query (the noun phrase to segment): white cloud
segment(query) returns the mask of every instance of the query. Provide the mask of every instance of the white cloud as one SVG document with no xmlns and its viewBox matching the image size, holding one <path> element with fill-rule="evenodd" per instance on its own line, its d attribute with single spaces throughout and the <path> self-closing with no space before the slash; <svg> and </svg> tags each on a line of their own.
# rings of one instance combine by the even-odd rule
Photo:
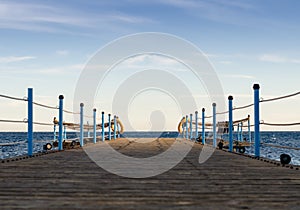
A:
<svg viewBox="0 0 300 210">
<path fill-rule="evenodd" d="M 58 55 L 65 56 L 69 55 L 69 51 L 67 50 L 57 50 L 56 53 Z"/>
<path fill-rule="evenodd" d="M 232 61 L 219 61 L 219 63 L 227 65 L 232 64 Z"/>
<path fill-rule="evenodd" d="M 37 57 L 31 56 L 9 56 L 5 57 L 0 57 L 0 63 L 10 63 L 23 61 L 35 59 Z"/>
<path fill-rule="evenodd" d="M 251 75 L 236 74 L 227 74 L 223 75 L 219 75 L 227 78 L 233 78 L 248 79 L 255 79 L 255 77 Z"/>
<path fill-rule="evenodd" d="M 134 16 L 117 12 L 106 11 L 97 13 L 88 13 L 73 7 L 67 7 L 52 6 L 45 4 L 24 3 L 7 1 L 5 2 L 0 2 L 0 28 L 6 28 L 22 30 L 53 32 L 61 32 L 65 33 L 70 32 L 70 27 L 77 27 L 95 29 L 99 28 L 100 26 L 105 28 L 112 27 L 112 24 L 129 23 L 147 23 L 154 22 L 150 19 L 138 16 Z"/>
<path fill-rule="evenodd" d="M 271 54 L 264 54 L 258 57 L 258 58 L 260 61 L 276 63 L 300 63 L 300 59 L 296 59 L 287 57 L 281 55 Z"/>
<path fill-rule="evenodd" d="M 270 62 L 278 63 L 287 62 L 287 58 L 285 58 L 285 57 L 273 54 L 264 54 L 260 56 L 259 55 L 259 60 L 263 61 Z"/>
</svg>

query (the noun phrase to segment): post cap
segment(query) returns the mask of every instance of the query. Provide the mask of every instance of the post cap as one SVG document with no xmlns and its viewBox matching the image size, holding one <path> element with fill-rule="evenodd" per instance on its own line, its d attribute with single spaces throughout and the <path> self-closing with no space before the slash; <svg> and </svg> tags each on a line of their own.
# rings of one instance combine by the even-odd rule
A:
<svg viewBox="0 0 300 210">
<path fill-rule="evenodd" d="M 104 114 L 104 111 L 102 111 L 102 114 Z"/>
<path fill-rule="evenodd" d="M 93 111 L 96 112 L 96 108 L 94 108 Z"/>
<path fill-rule="evenodd" d="M 205 112 L 205 108 L 202 108 L 202 112 Z"/>
<path fill-rule="evenodd" d="M 110 112 L 108 115 L 109 116 L 111 116 Z"/>
<path fill-rule="evenodd" d="M 63 95 L 59 95 L 59 99 L 64 99 L 64 96 Z"/>
<path fill-rule="evenodd" d="M 213 103 L 212 106 L 216 106 L 216 103 Z"/>
<path fill-rule="evenodd" d="M 198 114 L 198 111 L 195 111 L 195 114 Z"/>
<path fill-rule="evenodd" d="M 260 89 L 260 88 L 259 84 L 254 84 L 253 87 L 254 90 L 259 89 Z"/>
<path fill-rule="evenodd" d="M 231 96 L 228 96 L 228 100 L 233 100 L 233 96 L 229 95 Z"/>
<path fill-rule="evenodd" d="M 83 107 L 84 105 L 84 103 L 80 103 L 80 107 Z"/>
</svg>

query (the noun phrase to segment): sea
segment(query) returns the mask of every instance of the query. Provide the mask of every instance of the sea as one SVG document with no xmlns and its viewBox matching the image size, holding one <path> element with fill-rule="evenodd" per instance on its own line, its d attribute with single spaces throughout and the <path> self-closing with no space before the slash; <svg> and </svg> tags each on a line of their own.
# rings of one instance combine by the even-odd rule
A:
<svg viewBox="0 0 300 210">
<path fill-rule="evenodd" d="M 290 164 L 296 165 L 300 165 L 300 131 L 292 131 L 284 132 L 280 131 L 276 132 L 272 132 L 262 131 L 260 137 L 261 135 L 261 141 L 260 156 L 266 158 L 279 161 L 281 154 L 286 154 L 290 155 L 292 159 Z M 27 132 L 0 132 L 0 159 L 5 159 L 25 155 L 27 154 Z M 182 137 L 182 135 L 177 132 L 171 131 L 167 132 L 166 131 L 162 132 L 125 132 L 119 137 L 124 138 L 173 138 Z M 38 153 L 43 152 L 43 146 L 47 143 L 52 143 L 57 137 L 54 138 L 54 132 L 35 132 L 33 135 L 33 152 Z M 79 134 L 78 132 L 67 132 L 66 137 L 70 139 L 78 138 Z M 246 147 L 246 154 L 254 155 L 254 145 Z M 243 133 L 242 139 L 249 141 L 249 137 L 248 133 Z M 251 141 L 253 142 L 254 133 L 251 131 Z M 234 132 L 234 139 L 237 139 L 238 134 Z M 209 137 L 212 135 L 209 131 L 205 134 Z M 281 146 L 290 148 L 279 148 Z M 89 136 L 85 132 L 85 137 Z M 226 136 L 222 136 L 222 138 L 226 139 Z M 97 133 L 98 137 L 102 134 Z M 280 146 L 275 148 L 273 145 Z"/>
</svg>

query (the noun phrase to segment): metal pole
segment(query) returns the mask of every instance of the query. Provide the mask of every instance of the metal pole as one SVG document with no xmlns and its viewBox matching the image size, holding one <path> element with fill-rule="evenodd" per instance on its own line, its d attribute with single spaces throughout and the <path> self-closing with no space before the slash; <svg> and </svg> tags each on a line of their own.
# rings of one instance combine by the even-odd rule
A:
<svg viewBox="0 0 300 210">
<path fill-rule="evenodd" d="M 89 121 L 87 121 L 87 126 L 88 132 L 87 133 L 87 137 L 90 138 L 90 134 Z"/>
<path fill-rule="evenodd" d="M 191 141 L 193 137 L 192 132 L 193 132 L 192 127 L 192 121 L 193 117 L 192 116 L 194 115 L 190 114 L 190 139 Z"/>
<path fill-rule="evenodd" d="M 229 111 L 229 129 L 228 127 L 229 131 L 229 151 L 232 152 L 233 152 L 233 129 L 232 131 L 233 125 L 233 107 L 232 103 L 233 97 L 231 96 L 228 97 Z"/>
<path fill-rule="evenodd" d="M 28 122 L 27 120 L 28 126 L 28 137 L 27 135 L 28 141 L 28 156 L 32 156 L 33 152 L 33 90 L 32 88 L 28 88 Z"/>
<path fill-rule="evenodd" d="M 58 144 L 58 148 L 60 151 L 63 150 L 63 101 L 64 97 L 65 96 L 61 95 L 59 97 L 59 123 L 58 121 L 59 125 L 59 129 Z"/>
<path fill-rule="evenodd" d="M 184 123 L 182 125 L 182 130 L 183 128 L 182 133 L 182 138 L 186 137 L 185 136 L 185 127 L 186 127 Z M 185 117 L 183 117 L 183 120 L 185 120 Z"/>
<path fill-rule="evenodd" d="M 188 115 L 186 115 L 186 124 L 185 122 L 186 130 L 186 139 L 188 139 Z"/>
<path fill-rule="evenodd" d="M 108 114 L 108 128 L 109 126 L 108 131 L 108 139 L 111 140 L 111 114 Z"/>
<path fill-rule="evenodd" d="M 118 119 L 119 117 L 117 115 L 117 137 L 120 138 L 120 128 L 118 123 Z"/>
<path fill-rule="evenodd" d="M 104 112 L 102 112 L 102 141 L 105 141 L 105 133 L 104 128 L 105 130 L 104 125 Z"/>
<path fill-rule="evenodd" d="M 114 115 L 114 128 L 113 132 L 114 136 L 114 139 L 116 139 L 116 128 L 117 130 L 116 125 L 116 115 Z"/>
<path fill-rule="evenodd" d="M 216 131 L 216 103 L 214 103 L 212 104 L 213 108 L 213 147 L 216 148 L 217 142 L 216 144 L 217 139 L 216 141 L 217 136 Z"/>
<path fill-rule="evenodd" d="M 237 126 L 237 140 L 240 141 L 240 123 L 238 123 Z"/>
<path fill-rule="evenodd" d="M 198 135 L 198 111 L 195 111 L 195 125 L 196 123 L 195 132 L 195 141 L 197 141 Z"/>
<path fill-rule="evenodd" d="M 57 140 L 56 139 L 56 124 L 54 124 L 53 130 L 54 128 L 53 135 L 54 133 L 53 141 Z"/>
<path fill-rule="evenodd" d="M 84 144 L 84 140 L 83 142 L 84 135 L 84 131 L 83 126 L 84 128 L 83 121 L 83 113 L 84 109 L 83 111 L 84 104 L 82 103 L 80 103 L 80 142 L 81 148 Z"/>
<path fill-rule="evenodd" d="M 96 143 L 96 131 L 97 133 L 96 124 L 96 108 L 94 108 L 93 111 L 93 142 Z"/>
<path fill-rule="evenodd" d="M 205 142 L 205 108 L 203 108 L 202 111 L 202 143 L 204 146 Z"/>
<path fill-rule="evenodd" d="M 255 124 L 255 133 L 254 137 L 255 145 L 255 156 L 258 157 L 260 156 L 260 120 L 259 103 L 260 103 L 259 92 L 260 87 L 259 84 L 255 84 L 253 85 L 254 93 L 254 114 L 255 120 L 254 118 Z"/>
<path fill-rule="evenodd" d="M 243 141 L 243 122 L 241 122 L 240 125 L 240 141 Z"/>
<path fill-rule="evenodd" d="M 248 140 L 251 144 L 251 133 L 250 120 L 250 115 L 248 115 Z"/>
<path fill-rule="evenodd" d="M 66 126 L 63 126 L 64 129 L 63 134 L 63 139 L 67 139 L 66 128 Z"/>
</svg>

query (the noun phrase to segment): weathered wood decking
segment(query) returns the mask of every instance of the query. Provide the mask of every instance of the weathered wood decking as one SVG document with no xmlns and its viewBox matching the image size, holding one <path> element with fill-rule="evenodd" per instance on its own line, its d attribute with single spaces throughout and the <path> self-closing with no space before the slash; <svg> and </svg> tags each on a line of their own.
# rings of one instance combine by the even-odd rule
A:
<svg viewBox="0 0 300 210">
<path fill-rule="evenodd" d="M 140 179 L 123 178 L 107 172 L 91 161 L 82 149 L 76 149 L 53 153 L 23 160 L 0 163 L 0 209 L 20 208 L 41 209 L 130 209 L 242 209 L 300 209 L 300 170 L 291 169 L 223 151 L 216 150 L 211 158 L 203 164 L 197 163 L 202 146 L 196 143 L 193 148 L 184 160 L 174 168 L 167 172 L 155 177 Z M 173 140 L 159 139 L 147 144 L 135 143 L 124 140 L 111 141 L 112 146 L 124 154 L 140 157 L 147 157 L 159 153 L 169 147 Z"/>
</svg>

